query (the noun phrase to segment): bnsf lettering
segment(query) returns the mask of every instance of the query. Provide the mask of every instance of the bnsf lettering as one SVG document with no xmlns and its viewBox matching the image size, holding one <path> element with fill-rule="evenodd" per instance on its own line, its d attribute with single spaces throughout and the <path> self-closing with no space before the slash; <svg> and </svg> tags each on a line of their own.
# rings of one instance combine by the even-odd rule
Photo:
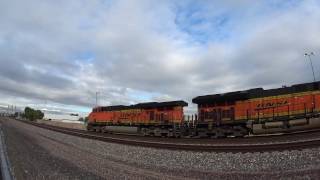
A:
<svg viewBox="0 0 320 180">
<path fill-rule="evenodd" d="M 275 102 L 261 103 L 256 106 L 257 111 L 259 109 L 265 109 L 277 107 L 288 105 L 288 101 L 287 100 L 283 100 L 285 101 Z"/>
<path fill-rule="evenodd" d="M 137 110 L 136 112 L 134 111 L 130 111 L 132 112 L 128 111 L 124 112 L 122 110 L 122 113 L 121 113 L 119 118 L 122 119 L 129 119 L 129 117 L 137 115 Z"/>
</svg>

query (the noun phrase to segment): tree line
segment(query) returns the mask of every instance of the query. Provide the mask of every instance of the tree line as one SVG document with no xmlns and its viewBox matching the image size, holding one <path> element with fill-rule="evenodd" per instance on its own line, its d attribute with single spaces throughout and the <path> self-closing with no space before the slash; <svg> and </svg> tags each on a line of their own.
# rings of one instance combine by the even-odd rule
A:
<svg viewBox="0 0 320 180">
<path fill-rule="evenodd" d="M 29 120 L 32 121 L 36 120 L 37 119 L 43 119 L 44 115 L 44 113 L 39 110 L 36 110 L 29 107 L 25 107 L 23 117 L 24 117 Z"/>
</svg>

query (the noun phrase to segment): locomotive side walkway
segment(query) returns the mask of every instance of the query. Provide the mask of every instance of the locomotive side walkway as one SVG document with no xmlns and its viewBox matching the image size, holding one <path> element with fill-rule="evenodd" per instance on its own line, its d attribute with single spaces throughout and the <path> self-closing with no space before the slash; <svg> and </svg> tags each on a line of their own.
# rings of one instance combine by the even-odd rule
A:
<svg viewBox="0 0 320 180">
<path fill-rule="evenodd" d="M 277 179 L 281 178 L 294 179 L 315 179 L 320 176 L 320 148 L 314 148 L 279 152 L 249 153 L 221 153 L 178 151 L 123 145 L 92 140 L 68 135 L 44 129 L 26 124 L 18 121 L 6 119 L 0 120 L 8 152 L 9 157 L 16 179 L 126 179 L 228 179 L 232 178 L 243 179 Z"/>
</svg>

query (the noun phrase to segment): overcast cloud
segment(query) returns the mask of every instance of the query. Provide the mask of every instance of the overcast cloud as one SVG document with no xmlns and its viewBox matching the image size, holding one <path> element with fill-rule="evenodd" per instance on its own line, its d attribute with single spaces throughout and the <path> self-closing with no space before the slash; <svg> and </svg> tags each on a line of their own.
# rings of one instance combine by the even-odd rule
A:
<svg viewBox="0 0 320 180">
<path fill-rule="evenodd" d="M 99 105 L 128 104 L 147 101 L 182 100 L 190 101 L 194 96 L 259 87 L 270 88 L 312 81 L 312 73 L 307 60 L 304 56 L 304 52 L 315 52 L 313 59 L 316 77 L 320 81 L 320 4 L 318 0 L 255 1 L 245 0 L 240 2 L 235 0 L 219 1 L 199 1 L 105 0 L 57 0 L 53 1 L 33 0 L 25 1 L 5 0 L 0 2 L 0 104 L 15 104 L 20 106 L 40 104 L 55 108 L 77 111 L 88 111 L 95 103 L 95 94 L 99 92 Z"/>
</svg>

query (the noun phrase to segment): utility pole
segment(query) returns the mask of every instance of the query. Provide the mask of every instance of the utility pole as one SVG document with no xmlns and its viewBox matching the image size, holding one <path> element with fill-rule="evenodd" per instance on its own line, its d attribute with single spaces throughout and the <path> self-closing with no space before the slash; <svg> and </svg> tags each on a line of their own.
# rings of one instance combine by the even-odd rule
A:
<svg viewBox="0 0 320 180">
<path fill-rule="evenodd" d="M 96 92 L 96 108 L 98 105 L 98 96 L 99 92 Z"/>
<path fill-rule="evenodd" d="M 316 80 L 315 77 L 313 66 L 311 56 L 314 56 L 314 53 L 312 52 L 308 53 L 305 53 L 305 56 L 308 56 L 308 60 L 309 59 L 312 70 L 314 80 L 314 84 Z M 313 106 L 312 111 L 313 113 L 316 107 L 316 104 L 315 97 L 313 94 L 312 98 L 313 104 L 312 102 Z"/>
<path fill-rule="evenodd" d="M 308 56 L 308 58 L 310 62 L 311 67 L 313 75 L 313 79 L 315 83 L 316 80 L 315 77 L 314 70 L 312 62 L 311 56 L 314 56 L 314 53 L 312 52 L 308 53 L 306 53 L 303 55 Z"/>
</svg>

